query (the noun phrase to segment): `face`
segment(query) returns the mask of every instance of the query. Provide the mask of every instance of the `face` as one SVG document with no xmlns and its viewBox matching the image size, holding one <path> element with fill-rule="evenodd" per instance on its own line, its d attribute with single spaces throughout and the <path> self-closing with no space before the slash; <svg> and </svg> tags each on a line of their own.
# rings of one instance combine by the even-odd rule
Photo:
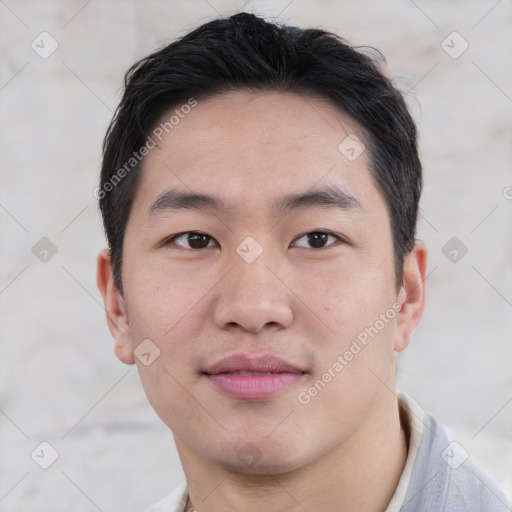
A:
<svg viewBox="0 0 512 512">
<path fill-rule="evenodd" d="M 284 472 L 302 467 L 355 436 L 371 430 L 373 422 L 395 397 L 385 388 L 394 386 L 396 352 L 404 348 L 423 308 L 422 278 L 425 270 L 425 252 L 416 248 L 406 261 L 404 291 L 396 292 L 391 227 L 385 202 L 368 171 L 368 150 L 353 158 L 363 147 L 347 136 L 364 137 L 356 124 L 326 101 L 289 94 L 241 92 L 237 90 L 199 103 L 147 154 L 126 229 L 123 252 L 123 298 L 114 290 L 106 252 L 99 257 L 98 281 L 104 297 L 117 356 L 124 362 L 137 364 L 144 390 L 156 412 L 173 432 L 180 453 L 238 472 Z M 177 200 L 178 193 L 216 196 L 227 208 L 221 209 L 212 201 Z"/>
</svg>

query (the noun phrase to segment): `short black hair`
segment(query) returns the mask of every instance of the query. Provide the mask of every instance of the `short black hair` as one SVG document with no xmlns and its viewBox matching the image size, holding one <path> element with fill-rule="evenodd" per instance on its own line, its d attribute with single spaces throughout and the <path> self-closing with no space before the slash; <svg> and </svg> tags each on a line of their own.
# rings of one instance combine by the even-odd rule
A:
<svg viewBox="0 0 512 512">
<path fill-rule="evenodd" d="M 318 29 L 304 29 L 267 21 L 253 14 L 242 12 L 229 17 L 213 19 L 132 65 L 125 75 L 124 92 L 104 139 L 100 186 L 96 191 L 111 255 L 115 286 L 123 294 L 121 270 L 124 233 L 140 176 L 141 164 L 146 153 L 151 131 L 158 119 L 171 108 L 235 90 L 263 91 L 300 94 L 327 100 L 358 123 L 364 135 L 364 144 L 369 152 L 370 172 L 387 205 L 391 223 L 397 291 L 402 284 L 404 259 L 414 246 L 419 201 L 422 187 L 422 173 L 417 144 L 417 130 L 402 94 L 383 73 L 378 60 L 349 45 L 345 40 L 333 33 Z"/>
</svg>

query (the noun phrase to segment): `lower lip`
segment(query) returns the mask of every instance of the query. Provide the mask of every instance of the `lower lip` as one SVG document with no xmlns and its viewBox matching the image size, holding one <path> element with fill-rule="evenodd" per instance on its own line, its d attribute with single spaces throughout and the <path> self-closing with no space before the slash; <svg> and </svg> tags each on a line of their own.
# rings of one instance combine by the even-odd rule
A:
<svg viewBox="0 0 512 512">
<path fill-rule="evenodd" d="M 224 392 L 236 398 L 245 399 L 250 399 L 271 397 L 286 388 L 298 382 L 305 374 L 299 373 L 280 373 L 270 374 L 250 375 L 228 374 L 224 374 L 206 375 L 208 379 Z"/>
</svg>

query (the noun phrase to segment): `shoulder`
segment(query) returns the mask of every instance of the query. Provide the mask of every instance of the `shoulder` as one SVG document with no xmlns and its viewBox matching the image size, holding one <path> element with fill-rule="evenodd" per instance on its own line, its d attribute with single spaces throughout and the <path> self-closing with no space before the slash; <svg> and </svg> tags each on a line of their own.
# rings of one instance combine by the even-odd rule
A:
<svg viewBox="0 0 512 512">
<path fill-rule="evenodd" d="M 483 512 L 508 512 L 512 511 L 505 496 L 495 483 L 491 481 L 487 475 L 477 466 L 468 460 L 459 468 L 450 468 L 449 473 L 449 481 L 448 490 L 446 498 L 446 510 L 454 511 L 463 510 Z"/>
<path fill-rule="evenodd" d="M 435 511 L 444 512 L 512 512 L 504 494 L 477 465 L 470 460 L 470 454 L 461 444 L 449 438 L 443 425 L 430 413 L 420 408 L 411 398 L 407 396 L 407 403 L 412 413 L 412 420 L 421 431 L 421 439 L 401 512 Z"/>
</svg>

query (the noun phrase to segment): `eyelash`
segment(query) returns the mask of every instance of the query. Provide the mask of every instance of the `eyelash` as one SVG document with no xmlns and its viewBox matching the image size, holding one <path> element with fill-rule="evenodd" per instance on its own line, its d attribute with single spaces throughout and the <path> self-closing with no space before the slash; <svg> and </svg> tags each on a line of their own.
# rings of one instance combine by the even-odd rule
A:
<svg viewBox="0 0 512 512">
<path fill-rule="evenodd" d="M 210 240 L 214 240 L 213 238 L 205 233 L 194 231 L 185 232 L 179 233 L 165 240 L 163 244 L 164 246 L 173 243 L 178 239 L 186 235 L 196 234 L 208 237 Z M 309 231 L 299 236 L 296 240 L 300 239 L 307 235 L 321 233 L 333 236 L 341 243 L 349 243 L 344 238 L 330 231 L 324 230 L 316 230 L 314 231 Z M 312 250 L 319 251 L 326 250 L 330 248 L 339 245 L 335 243 L 329 245 L 325 247 L 317 248 L 312 248 Z M 190 248 L 191 251 L 197 252 L 210 248 L 205 246 L 204 248 L 198 249 Z M 185 247 L 178 246 L 184 249 L 189 249 Z"/>
</svg>

